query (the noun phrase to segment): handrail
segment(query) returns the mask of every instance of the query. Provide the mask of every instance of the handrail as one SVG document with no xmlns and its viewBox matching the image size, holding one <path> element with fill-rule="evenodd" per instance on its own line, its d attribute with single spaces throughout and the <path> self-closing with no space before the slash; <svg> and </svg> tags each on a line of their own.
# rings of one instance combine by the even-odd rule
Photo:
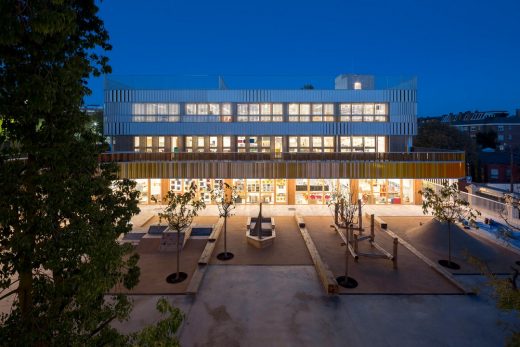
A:
<svg viewBox="0 0 520 347">
<path fill-rule="evenodd" d="M 224 152 L 226 153 L 206 152 L 184 152 L 180 153 L 176 152 L 107 152 L 102 154 L 98 157 L 100 162 L 131 162 L 154 161 L 403 161 L 407 162 L 426 161 L 430 162 L 445 161 L 459 162 L 465 160 L 465 153 L 462 152 L 359 152 L 295 153 L 280 153 L 270 152 L 250 153 Z"/>
</svg>

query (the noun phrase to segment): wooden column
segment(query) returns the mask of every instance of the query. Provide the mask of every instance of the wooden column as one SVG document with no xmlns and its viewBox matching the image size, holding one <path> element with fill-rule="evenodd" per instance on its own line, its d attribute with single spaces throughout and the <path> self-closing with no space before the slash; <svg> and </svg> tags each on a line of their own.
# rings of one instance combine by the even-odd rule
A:
<svg viewBox="0 0 520 347">
<path fill-rule="evenodd" d="M 357 203 L 358 198 L 359 194 L 359 180 L 357 179 L 350 179 L 350 193 L 352 193 L 352 203 Z"/>
<path fill-rule="evenodd" d="M 164 202 L 164 200 L 163 200 L 166 196 L 168 192 L 170 189 L 170 184 L 169 179 L 161 179 L 161 194 L 160 201 L 159 203 L 163 204 Z"/>
<path fill-rule="evenodd" d="M 296 184 L 295 179 L 288 179 L 287 182 L 287 204 L 289 205 L 293 205 L 295 204 L 295 200 Z"/>
<path fill-rule="evenodd" d="M 419 195 L 419 192 L 422 188 L 422 180 L 420 179 L 415 179 L 414 182 L 414 204 L 417 205 L 421 205 L 422 203 L 422 197 L 420 193 Z"/>
</svg>

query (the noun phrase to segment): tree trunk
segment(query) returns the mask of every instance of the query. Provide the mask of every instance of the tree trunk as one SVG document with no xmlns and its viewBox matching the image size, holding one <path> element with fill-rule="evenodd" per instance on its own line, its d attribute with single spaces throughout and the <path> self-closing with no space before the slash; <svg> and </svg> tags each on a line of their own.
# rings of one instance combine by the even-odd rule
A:
<svg viewBox="0 0 520 347">
<path fill-rule="evenodd" d="M 224 216 L 224 253 L 226 257 L 227 255 L 227 216 Z"/>
<path fill-rule="evenodd" d="M 452 223 L 448 222 L 448 261 L 451 266 L 451 224 Z"/>
<path fill-rule="evenodd" d="M 180 230 L 178 230 L 177 233 L 177 275 L 176 275 L 178 280 L 180 277 L 180 249 L 181 251 L 180 243 Z"/>
<path fill-rule="evenodd" d="M 28 325 L 32 316 L 31 314 L 33 302 L 32 301 L 32 286 L 33 284 L 32 269 L 27 270 L 19 271 L 19 287 L 18 298 L 21 310 L 22 320 L 24 323 Z"/>
<path fill-rule="evenodd" d="M 349 263 L 349 251 L 350 253 L 349 246 L 350 239 L 349 237 L 350 231 L 349 229 L 353 226 L 349 225 L 348 227 L 345 227 L 346 239 L 346 244 L 345 263 L 345 283 L 348 283 Z"/>
</svg>

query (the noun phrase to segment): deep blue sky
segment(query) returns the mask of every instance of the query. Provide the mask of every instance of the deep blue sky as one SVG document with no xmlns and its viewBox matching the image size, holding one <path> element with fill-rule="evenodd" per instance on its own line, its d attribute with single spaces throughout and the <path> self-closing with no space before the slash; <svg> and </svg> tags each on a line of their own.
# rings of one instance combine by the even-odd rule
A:
<svg viewBox="0 0 520 347">
<path fill-rule="evenodd" d="M 240 1 L 226 0 L 205 1 L 189 0 L 106 0 L 101 3 L 101 15 L 110 34 L 113 50 L 108 53 L 114 74 L 146 75 L 151 74 L 182 75 L 196 74 L 223 75 L 325 75 L 333 77 L 341 73 L 368 73 L 380 75 L 416 75 L 418 79 L 418 114 L 423 117 L 468 110 L 506 110 L 511 112 L 520 107 L 520 1 L 516 0 L 319 0 L 244 0 Z M 93 80 L 90 84 L 94 94 L 86 99 L 86 104 L 102 104 L 102 80 Z"/>
</svg>

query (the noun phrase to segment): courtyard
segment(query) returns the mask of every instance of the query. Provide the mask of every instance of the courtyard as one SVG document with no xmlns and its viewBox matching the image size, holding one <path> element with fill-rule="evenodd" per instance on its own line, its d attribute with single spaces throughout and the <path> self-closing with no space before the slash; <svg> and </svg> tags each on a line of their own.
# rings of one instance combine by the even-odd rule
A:
<svg viewBox="0 0 520 347">
<path fill-rule="evenodd" d="M 186 317 L 179 333 L 181 341 L 185 346 L 344 345 L 364 346 L 409 345 L 454 345 L 491 346 L 503 344 L 508 333 L 507 325 L 498 325 L 499 320 L 514 325 L 518 323 L 515 315 L 499 311 L 479 269 L 468 261 L 468 256 L 473 256 L 486 263 L 492 272 L 506 276 L 520 256 L 514 249 L 507 249 L 455 226 L 453 233 L 453 258 L 462 265 L 460 270 L 446 271 L 435 263 L 446 256 L 447 243 L 445 226 L 424 215 L 419 206 L 380 206 L 370 205 L 363 211 L 375 214 L 388 224 L 388 230 L 375 225 L 375 241 L 391 252 L 393 235 L 399 237 L 397 270 L 388 259 L 361 257 L 356 262 L 350 257 L 349 274 L 360 284 L 351 290 L 340 286 L 338 295 L 330 295 L 325 292 L 295 218 L 299 216 L 305 221 L 306 229 L 327 269 L 336 277 L 345 274 L 345 247 L 340 236 L 330 225 L 334 219 L 326 206 L 264 206 L 263 216 L 273 216 L 276 221 L 276 238 L 272 246 L 262 249 L 254 248 L 246 242 L 245 234 L 247 217 L 258 214 L 258 206 L 239 206 L 227 225 L 227 249 L 235 255 L 228 262 L 217 259 L 215 255 L 223 251 L 223 232 L 217 237 L 208 264 L 201 265 L 200 258 L 208 239 L 190 238 L 181 253 L 181 270 L 188 274 L 188 280 L 177 284 L 168 284 L 164 278 L 175 270 L 175 252 L 158 252 L 159 238 L 143 238 L 135 248 L 140 255 L 141 283 L 130 292 L 136 304 L 130 321 L 116 325 L 124 331 L 132 331 L 160 319 L 154 308 L 158 297 L 163 296 L 184 312 Z M 158 206 L 143 206 L 141 214 L 134 219 L 134 233 L 143 233 L 149 226 L 157 223 Z M 216 224 L 218 220 L 216 208 L 209 206 L 193 223 Z M 367 242 L 360 242 L 359 252 L 374 253 Z M 366 230 L 370 226 L 366 217 L 363 222 Z M 202 275 L 193 275 L 202 269 Z"/>
</svg>

